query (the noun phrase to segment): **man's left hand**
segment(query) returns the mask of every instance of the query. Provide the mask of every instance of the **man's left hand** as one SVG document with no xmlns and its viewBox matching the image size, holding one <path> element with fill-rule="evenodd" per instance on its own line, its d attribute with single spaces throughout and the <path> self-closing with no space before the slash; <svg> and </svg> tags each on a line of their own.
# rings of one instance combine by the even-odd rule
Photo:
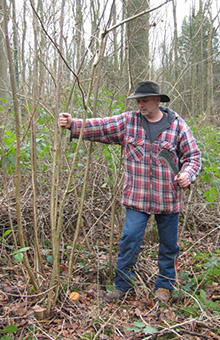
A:
<svg viewBox="0 0 220 340">
<path fill-rule="evenodd" d="M 175 176 L 174 180 L 177 181 L 180 187 L 185 188 L 189 187 L 191 183 L 188 175 L 186 172 L 182 172 Z"/>
</svg>

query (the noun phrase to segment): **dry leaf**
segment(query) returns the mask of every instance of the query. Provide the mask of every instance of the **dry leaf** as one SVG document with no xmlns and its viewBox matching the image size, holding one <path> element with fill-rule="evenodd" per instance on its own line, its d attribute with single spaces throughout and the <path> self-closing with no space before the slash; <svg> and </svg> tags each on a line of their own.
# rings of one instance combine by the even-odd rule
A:
<svg viewBox="0 0 220 340">
<path fill-rule="evenodd" d="M 77 292 L 71 292 L 69 296 L 70 299 L 75 301 L 79 299 L 79 293 Z"/>
<path fill-rule="evenodd" d="M 137 308 L 135 310 L 135 314 L 138 318 L 139 317 L 142 315 L 141 311 Z"/>
<path fill-rule="evenodd" d="M 165 313 L 167 320 L 174 321 L 175 323 L 176 319 L 176 316 L 174 310 L 171 308 L 170 307 L 166 313 Z"/>
<path fill-rule="evenodd" d="M 92 298 L 96 297 L 95 296 L 93 292 L 91 292 L 87 291 L 86 293 L 87 297 Z"/>
<path fill-rule="evenodd" d="M 68 266 L 64 264 L 60 264 L 60 269 L 65 270 L 63 271 L 68 271 Z"/>
<path fill-rule="evenodd" d="M 220 336 L 210 331 L 209 333 L 211 337 L 210 338 L 214 340 L 220 340 Z"/>
<path fill-rule="evenodd" d="M 6 303 L 8 299 L 8 297 L 7 296 L 0 293 L 0 303 Z"/>
</svg>

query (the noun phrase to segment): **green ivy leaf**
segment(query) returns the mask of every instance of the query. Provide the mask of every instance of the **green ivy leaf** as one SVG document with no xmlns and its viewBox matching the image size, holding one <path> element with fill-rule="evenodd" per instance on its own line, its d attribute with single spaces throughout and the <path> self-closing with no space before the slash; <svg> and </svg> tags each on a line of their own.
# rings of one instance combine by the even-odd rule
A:
<svg viewBox="0 0 220 340">
<path fill-rule="evenodd" d="M 0 340 L 13 340 L 9 335 L 5 335 L 1 337 Z"/>
<path fill-rule="evenodd" d="M 112 283 L 110 282 L 108 282 L 106 286 L 106 289 L 108 293 L 112 293 L 114 291 L 114 287 Z"/>
<path fill-rule="evenodd" d="M 26 247 L 16 250 L 10 254 L 11 256 L 21 253 L 25 252 L 31 248 L 29 247 Z"/>
<path fill-rule="evenodd" d="M 66 249 L 71 250 L 72 248 L 72 246 L 71 245 L 68 245 L 67 244 Z"/>
<path fill-rule="evenodd" d="M 132 324 L 136 327 L 143 328 L 147 325 L 145 323 L 141 322 L 135 322 Z"/>
<path fill-rule="evenodd" d="M 48 255 L 47 258 L 48 263 L 53 264 L 53 259 L 52 255 Z"/>
<path fill-rule="evenodd" d="M 211 186 L 216 187 L 218 187 L 220 183 L 219 180 L 218 180 L 215 179 L 211 181 Z"/>
<path fill-rule="evenodd" d="M 23 261 L 23 253 L 17 253 L 14 257 L 15 260 L 20 263 Z"/>
<path fill-rule="evenodd" d="M 15 325 L 9 325 L 5 327 L 3 331 L 6 333 L 13 333 L 17 331 L 17 326 Z"/>
<path fill-rule="evenodd" d="M 149 334 L 153 334 L 158 332 L 158 330 L 154 328 L 149 326 L 149 327 L 144 328 L 143 331 L 144 333 Z"/>
<path fill-rule="evenodd" d="M 7 229 L 1 237 L 0 236 L 0 241 L 5 237 L 9 235 L 12 231 L 13 230 L 9 229 L 8 230 Z"/>
<path fill-rule="evenodd" d="M 202 288 L 200 291 L 200 296 L 204 301 L 206 298 L 206 293 Z"/>
<path fill-rule="evenodd" d="M 140 328 L 136 328 L 132 327 L 134 328 L 127 328 L 128 331 L 134 331 L 135 333 L 140 332 L 141 332 L 141 329 Z"/>
<path fill-rule="evenodd" d="M 13 230 L 9 229 L 5 231 L 3 235 L 3 237 L 8 236 L 12 231 Z"/>
</svg>

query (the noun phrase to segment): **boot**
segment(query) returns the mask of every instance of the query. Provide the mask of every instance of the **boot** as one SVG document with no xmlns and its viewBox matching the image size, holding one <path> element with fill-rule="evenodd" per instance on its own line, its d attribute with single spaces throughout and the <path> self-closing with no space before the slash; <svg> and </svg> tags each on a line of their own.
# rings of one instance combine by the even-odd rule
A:
<svg viewBox="0 0 220 340">
<path fill-rule="evenodd" d="M 156 290 L 155 293 L 155 298 L 161 302 L 166 303 L 168 302 L 171 296 L 171 294 L 169 290 L 164 288 L 160 288 Z"/>
</svg>

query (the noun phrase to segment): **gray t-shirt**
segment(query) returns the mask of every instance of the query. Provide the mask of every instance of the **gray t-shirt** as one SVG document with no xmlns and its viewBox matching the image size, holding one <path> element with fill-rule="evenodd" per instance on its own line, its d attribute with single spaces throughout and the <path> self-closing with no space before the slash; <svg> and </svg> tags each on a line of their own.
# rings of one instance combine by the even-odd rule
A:
<svg viewBox="0 0 220 340">
<path fill-rule="evenodd" d="M 167 128 L 168 124 L 167 118 L 165 113 L 163 111 L 163 116 L 160 121 L 154 122 L 150 122 L 143 116 L 141 117 L 142 123 L 143 126 L 151 143 L 152 143 L 160 132 Z"/>
</svg>

